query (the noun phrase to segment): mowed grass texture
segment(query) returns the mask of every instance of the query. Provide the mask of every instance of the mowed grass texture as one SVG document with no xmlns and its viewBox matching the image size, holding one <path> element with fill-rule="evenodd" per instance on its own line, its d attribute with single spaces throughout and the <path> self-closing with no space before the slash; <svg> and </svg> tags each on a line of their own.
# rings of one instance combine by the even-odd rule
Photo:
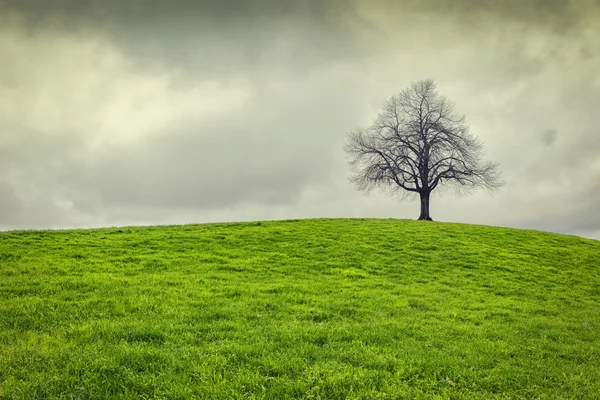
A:
<svg viewBox="0 0 600 400">
<path fill-rule="evenodd" d="M 421 221 L 338 219 L 59 231 L 4 232 L 0 234 L 0 399 L 62 398 L 67 399 L 155 398 L 170 399 L 276 399 L 295 398 L 318 399 L 596 399 L 600 398 L 600 242 L 576 237 L 529 231 Z"/>
</svg>

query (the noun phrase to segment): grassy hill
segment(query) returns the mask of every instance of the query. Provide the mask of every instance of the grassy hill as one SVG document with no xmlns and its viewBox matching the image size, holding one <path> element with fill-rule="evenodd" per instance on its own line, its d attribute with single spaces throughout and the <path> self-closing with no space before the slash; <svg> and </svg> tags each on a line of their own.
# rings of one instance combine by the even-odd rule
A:
<svg viewBox="0 0 600 400">
<path fill-rule="evenodd" d="M 491 399 L 495 398 L 600 399 L 600 242 L 576 237 L 531 231 L 431 222 L 388 220 L 348 220 L 338 219 L 58 231 L 5 232 L 0 234 L 0 398 L 72 398 L 93 399 L 121 398 L 212 399 L 241 398 L 381 399 L 412 398 Z"/>
</svg>

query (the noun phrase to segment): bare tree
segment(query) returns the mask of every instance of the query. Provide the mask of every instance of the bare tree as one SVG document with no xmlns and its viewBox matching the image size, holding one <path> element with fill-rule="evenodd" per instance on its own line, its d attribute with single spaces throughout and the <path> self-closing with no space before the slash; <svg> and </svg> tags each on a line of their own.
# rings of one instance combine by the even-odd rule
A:
<svg viewBox="0 0 600 400">
<path fill-rule="evenodd" d="M 482 187 L 493 190 L 503 185 L 496 164 L 483 161 L 484 149 L 480 140 L 470 132 L 465 116 L 457 113 L 452 102 L 438 92 L 433 80 L 424 80 L 415 83 L 383 103 L 380 113 L 370 126 L 352 131 L 345 149 L 350 157 L 350 165 L 354 172 L 352 180 L 358 189 L 369 191 L 374 188 L 386 189 L 405 197 L 418 194 L 421 202 L 420 220 L 431 220 L 429 211 L 430 195 L 433 190 L 443 187 L 452 187 L 460 194 Z"/>
</svg>

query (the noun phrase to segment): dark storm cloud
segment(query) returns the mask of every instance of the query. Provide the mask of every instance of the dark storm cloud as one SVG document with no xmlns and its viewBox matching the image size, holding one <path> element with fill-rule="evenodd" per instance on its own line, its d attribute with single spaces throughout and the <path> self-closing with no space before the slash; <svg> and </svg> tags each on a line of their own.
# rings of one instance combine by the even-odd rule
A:
<svg viewBox="0 0 600 400">
<path fill-rule="evenodd" d="M 581 21 L 581 15 L 594 6 L 593 2 L 582 0 L 506 0 L 502 1 L 490 0 L 468 1 L 470 0 L 452 1 L 437 0 L 433 1 L 416 2 L 423 11 L 435 12 L 444 15 L 451 15 L 476 26 L 488 23 L 500 23 L 504 21 L 520 21 L 526 26 L 533 26 L 537 25 L 549 28 L 559 33 L 568 33 L 578 27 Z M 474 28 L 471 24 L 470 29 Z"/>
<path fill-rule="evenodd" d="M 264 0 L 247 1 L 241 0 L 209 1 L 205 0 L 4 0 L 1 7 L 14 13 L 32 32 L 48 30 L 66 30 L 76 34 L 92 33 L 107 36 L 110 40 L 147 67 L 167 63 L 184 70 L 207 74 L 235 73 L 268 67 L 275 73 L 298 73 L 324 63 L 365 57 L 384 40 L 413 40 L 409 37 L 387 38 L 376 35 L 379 30 L 378 22 L 367 17 L 374 10 L 396 21 L 407 30 L 419 34 L 419 23 L 430 24 L 415 17 L 428 16 L 440 20 L 452 21 L 455 29 L 472 32 L 490 25 L 500 27 L 511 22 L 522 23 L 506 29 L 518 29 L 515 34 L 526 34 L 529 29 L 539 27 L 565 34 L 577 33 L 583 16 L 597 5 L 598 1 L 568 0 L 482 0 L 478 1 L 412 0 L 399 1 L 383 0 L 366 1 L 354 0 L 294 0 L 290 1 Z M 359 30 L 372 31 L 376 36 L 369 38 L 377 42 L 361 41 Z M 582 47 L 582 54 L 590 50 Z"/>
<path fill-rule="evenodd" d="M 295 14 L 300 15 L 311 21 L 328 21 L 330 17 L 338 18 L 340 14 L 362 6 L 375 7 L 392 11 L 400 9 L 415 11 L 466 16 L 483 14 L 492 15 L 499 19 L 518 19 L 530 24 L 539 23 L 552 23 L 570 26 L 578 23 L 578 13 L 600 6 L 598 0 L 507 0 L 499 2 L 492 0 L 480 0 L 475 2 L 468 0 L 458 0 L 451 2 L 440 0 L 406 0 L 402 1 L 386 0 L 363 1 L 359 0 L 292 0 L 288 1 L 264 0 L 222 0 L 217 2 L 208 0 L 3 0 L 0 5 L 8 9 L 18 10 L 28 13 L 33 22 L 51 16 L 58 16 L 63 21 L 77 22 L 78 20 L 107 22 L 105 20 L 134 22 L 156 21 L 162 24 L 176 22 L 176 18 L 180 18 L 184 21 L 193 13 L 208 19 L 216 19 L 220 22 L 227 21 L 235 22 L 245 19 L 270 20 Z"/>
<path fill-rule="evenodd" d="M 246 1 L 239 0 L 209 1 L 180 0 L 160 1 L 82 0 L 44 1 L 26 0 L 22 1 L 5 1 L 5 7 L 13 12 L 31 32 L 50 30 L 66 31 L 80 35 L 91 34 L 104 36 L 146 68 L 160 66 L 183 70 L 188 80 L 199 74 L 205 77 L 244 73 L 256 73 L 262 68 L 268 68 L 272 74 L 303 73 L 315 65 L 352 57 L 358 49 L 350 22 L 356 18 L 345 0 L 276 1 L 272 0 Z"/>
</svg>

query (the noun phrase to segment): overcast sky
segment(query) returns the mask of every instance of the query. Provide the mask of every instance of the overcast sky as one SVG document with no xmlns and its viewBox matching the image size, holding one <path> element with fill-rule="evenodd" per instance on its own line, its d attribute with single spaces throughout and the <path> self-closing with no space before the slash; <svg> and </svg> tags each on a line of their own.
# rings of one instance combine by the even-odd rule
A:
<svg viewBox="0 0 600 400">
<path fill-rule="evenodd" d="M 432 197 L 431 214 L 435 220 L 529 228 L 600 238 L 600 0 L 455 0 L 407 1 L 319 0 L 290 1 L 272 0 L 0 0 L 0 229 L 88 227 L 316 217 L 365 217 L 418 218 L 418 202 L 400 202 L 376 191 L 368 195 L 354 190 L 348 179 L 350 174 L 343 148 L 349 130 L 371 123 L 383 101 L 415 81 L 433 77 L 441 93 L 453 100 L 487 148 L 487 159 L 499 162 L 506 185 L 492 196 L 484 191 L 458 199 L 450 193 Z"/>
</svg>

